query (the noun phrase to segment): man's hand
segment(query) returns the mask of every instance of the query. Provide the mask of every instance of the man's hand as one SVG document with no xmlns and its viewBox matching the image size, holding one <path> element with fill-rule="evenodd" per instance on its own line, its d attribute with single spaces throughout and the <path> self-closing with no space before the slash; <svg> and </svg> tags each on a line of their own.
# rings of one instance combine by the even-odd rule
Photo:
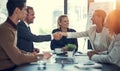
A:
<svg viewBox="0 0 120 71">
<path fill-rule="evenodd" d="M 36 53 L 38 57 L 38 60 L 49 59 L 52 55 L 48 52 L 43 52 L 42 54 L 38 54 Z"/>
<path fill-rule="evenodd" d="M 43 52 L 43 58 L 45 59 L 49 59 L 52 55 L 48 52 Z"/>
<path fill-rule="evenodd" d="M 57 32 L 53 33 L 53 36 L 55 40 L 59 40 L 63 37 L 62 36 L 60 32 Z"/>
</svg>

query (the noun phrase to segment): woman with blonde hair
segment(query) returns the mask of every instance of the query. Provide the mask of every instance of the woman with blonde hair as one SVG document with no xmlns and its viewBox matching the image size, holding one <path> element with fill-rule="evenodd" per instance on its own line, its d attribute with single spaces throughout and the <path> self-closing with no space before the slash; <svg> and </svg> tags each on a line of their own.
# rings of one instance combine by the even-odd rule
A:
<svg viewBox="0 0 120 71">
<path fill-rule="evenodd" d="M 104 10 L 98 10 L 100 9 L 96 10 L 95 10 L 91 19 L 93 24 L 94 24 L 96 25 L 92 25 L 89 30 L 88 30 L 81 32 L 66 32 L 68 33 L 64 32 L 61 32 L 61 35 L 66 36 L 68 37 L 66 38 L 76 38 L 85 37 L 89 37 L 90 42 L 92 46 L 92 49 L 96 51 L 92 51 L 95 52 L 103 51 L 107 50 L 110 44 L 112 38 L 111 37 L 109 34 L 109 33 L 108 29 L 104 26 L 104 22 L 106 17 L 106 14 Z"/>
<path fill-rule="evenodd" d="M 59 40 L 52 39 L 54 40 L 51 41 L 51 45 L 49 46 L 51 46 L 51 50 L 55 50 L 55 48 L 60 48 L 64 51 L 66 51 L 66 47 L 64 47 L 68 44 L 75 44 L 77 47 L 75 50 L 76 52 L 78 50 L 78 43 L 76 38 L 67 39 L 67 37 L 65 36 L 63 37 Z M 67 15 L 62 15 L 58 17 L 57 24 L 58 28 L 54 29 L 52 32 L 52 33 L 59 32 L 77 32 L 73 29 L 69 28 L 69 20 Z"/>
<path fill-rule="evenodd" d="M 106 63 L 110 63 L 118 65 L 120 68 L 120 54 L 119 56 L 120 52 L 120 19 L 119 21 L 120 15 L 120 10 L 117 10 L 117 9 L 113 11 L 109 14 L 107 19 L 106 22 L 108 26 L 108 28 L 110 32 L 110 33 L 115 34 L 115 36 L 110 45 L 108 50 L 106 54 L 98 54 L 92 53 L 94 54 L 88 54 L 89 58 L 94 61 L 99 62 Z"/>
</svg>

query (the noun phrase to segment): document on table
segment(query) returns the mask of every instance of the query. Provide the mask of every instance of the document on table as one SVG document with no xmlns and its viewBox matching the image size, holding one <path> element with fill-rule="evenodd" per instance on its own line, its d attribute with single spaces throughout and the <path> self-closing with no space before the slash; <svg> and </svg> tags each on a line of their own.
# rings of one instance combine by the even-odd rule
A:
<svg viewBox="0 0 120 71">
<path fill-rule="evenodd" d="M 77 68 L 81 69 L 85 69 L 98 68 L 102 68 L 102 65 L 98 63 L 91 61 L 89 61 L 85 63 L 80 63 L 73 65 Z"/>
</svg>

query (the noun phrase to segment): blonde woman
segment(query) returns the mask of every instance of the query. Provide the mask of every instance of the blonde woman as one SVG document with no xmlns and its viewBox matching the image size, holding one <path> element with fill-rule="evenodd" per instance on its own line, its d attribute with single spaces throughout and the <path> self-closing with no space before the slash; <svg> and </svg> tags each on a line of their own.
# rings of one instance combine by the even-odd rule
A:
<svg viewBox="0 0 120 71">
<path fill-rule="evenodd" d="M 96 52 L 100 51 L 104 51 L 107 50 L 110 44 L 112 38 L 111 37 L 109 34 L 109 33 L 108 29 L 104 27 L 104 23 L 106 16 L 106 15 L 105 11 L 101 10 L 95 10 L 93 15 L 91 19 L 93 23 L 94 25 L 95 23 L 95 26 L 91 26 L 89 30 L 81 32 L 70 32 L 66 33 L 62 32 L 61 35 L 66 36 L 68 37 L 66 38 L 74 38 L 85 37 L 89 37 L 89 39 L 91 43 L 93 50 L 98 51 Z"/>
<path fill-rule="evenodd" d="M 112 41 L 108 50 L 106 54 L 98 54 L 92 53 L 94 54 L 89 53 L 91 54 L 88 53 L 89 58 L 94 61 L 99 62 L 106 63 L 110 63 L 118 65 L 120 68 L 120 54 L 119 56 L 120 52 L 120 19 L 119 21 L 120 15 L 120 10 L 116 10 L 112 11 L 108 16 L 107 21 L 106 23 L 108 24 L 108 26 L 110 33 L 115 34 L 116 35 L 114 39 Z"/>
<path fill-rule="evenodd" d="M 52 39 L 54 40 L 51 41 L 51 45 L 49 46 L 51 46 L 51 50 L 54 50 L 56 48 L 60 48 L 64 51 L 66 51 L 66 47 L 64 47 L 68 44 L 75 44 L 77 47 L 75 50 L 76 52 L 78 50 L 78 43 L 76 38 L 73 38 L 67 39 L 67 37 L 65 36 L 63 37 L 59 40 Z M 62 15 L 60 16 L 59 17 L 57 23 L 58 28 L 54 29 L 52 32 L 52 33 L 59 32 L 77 32 L 73 29 L 69 28 L 69 20 L 67 15 Z"/>
</svg>

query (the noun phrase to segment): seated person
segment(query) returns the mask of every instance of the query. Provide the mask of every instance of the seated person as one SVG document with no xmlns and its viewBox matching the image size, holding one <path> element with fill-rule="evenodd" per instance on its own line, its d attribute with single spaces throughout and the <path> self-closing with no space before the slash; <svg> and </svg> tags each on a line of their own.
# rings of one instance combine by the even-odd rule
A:
<svg viewBox="0 0 120 71">
<path fill-rule="evenodd" d="M 105 54 L 100 54 L 96 52 L 89 52 L 87 53 L 89 57 L 89 59 L 90 59 L 97 62 L 108 63 L 115 64 L 119 66 L 120 68 L 120 54 L 119 56 L 120 52 L 120 19 L 119 21 L 120 15 L 120 10 L 117 10 L 117 9 L 113 11 L 109 14 L 107 19 L 106 22 L 108 26 L 108 28 L 111 34 L 114 35 L 115 35 L 115 36 L 111 43 L 107 52 L 105 53 L 107 54 L 103 53 Z"/>
<path fill-rule="evenodd" d="M 51 39 L 51 35 L 36 35 L 32 34 L 32 32 L 30 30 L 29 24 L 33 23 L 35 17 L 34 14 L 34 9 L 32 7 L 28 6 L 27 7 L 27 15 L 25 19 L 23 20 L 25 21 L 20 21 L 18 25 L 18 30 L 16 31 L 18 31 L 17 35 L 18 33 L 17 45 L 19 49 L 29 52 L 34 52 L 34 51 L 38 52 L 40 51 L 36 48 L 34 48 L 33 42 L 37 42 L 50 41 Z"/>
<path fill-rule="evenodd" d="M 95 13 L 94 11 L 93 15 L 91 19 L 93 23 L 94 25 L 95 23 L 95 26 L 91 26 L 89 30 L 81 32 L 59 32 L 62 34 L 60 35 L 67 36 L 67 38 L 74 38 L 85 37 L 89 37 L 90 42 L 92 46 L 93 50 L 99 51 L 103 51 L 107 50 L 110 44 L 112 38 L 110 34 L 109 33 L 108 29 L 104 26 L 104 22 L 106 15 L 105 11 L 101 10 L 95 10 Z"/>
<path fill-rule="evenodd" d="M 77 48 L 75 49 L 75 53 L 78 49 L 78 42 L 76 38 L 73 38 L 67 39 L 65 36 L 63 37 L 59 40 L 55 40 L 54 38 L 51 42 L 51 46 L 50 44 L 51 50 L 55 50 L 55 48 L 62 48 L 63 51 L 66 51 L 66 47 L 64 47 L 68 44 L 75 44 Z M 57 23 L 58 27 L 59 28 L 57 28 L 52 31 L 52 33 L 59 32 L 59 31 L 62 32 L 77 32 L 73 29 L 69 28 L 69 21 L 67 15 L 63 15 L 59 16 Z"/>
<path fill-rule="evenodd" d="M 0 25 L 0 34 L 1 32 L 0 37 L 0 71 L 14 71 L 14 67 L 15 68 L 19 65 L 20 65 L 36 61 L 43 57 L 46 59 L 47 57 L 47 59 L 51 57 L 51 54 L 47 53 L 46 53 L 42 55 L 35 53 L 37 52 L 31 53 L 23 51 L 18 48 L 17 47 L 17 43 L 16 45 L 17 41 L 16 42 L 17 38 L 17 29 L 18 21 L 24 18 L 26 14 L 26 0 L 8 0 L 6 5 L 8 13 L 8 16 L 5 22 L 1 24 Z"/>
</svg>

